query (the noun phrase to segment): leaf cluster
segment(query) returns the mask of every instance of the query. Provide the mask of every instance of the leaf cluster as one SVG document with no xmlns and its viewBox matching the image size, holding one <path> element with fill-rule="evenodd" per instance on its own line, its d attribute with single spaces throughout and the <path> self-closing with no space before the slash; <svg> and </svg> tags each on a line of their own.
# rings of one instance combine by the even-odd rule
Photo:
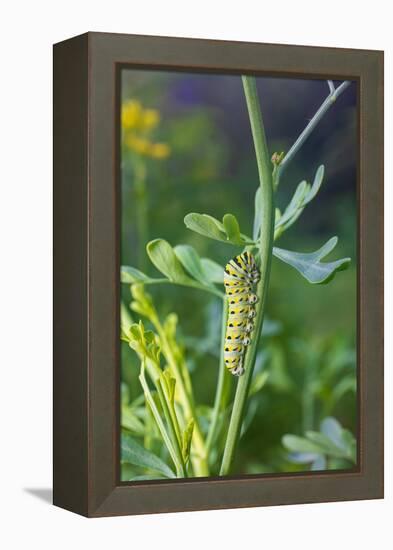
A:
<svg viewBox="0 0 393 550">
<path fill-rule="evenodd" d="M 350 431 L 343 428 L 339 422 L 334 417 L 327 417 L 321 422 L 320 431 L 306 431 L 303 437 L 291 434 L 283 435 L 282 442 L 285 448 L 290 452 L 288 459 L 297 464 L 309 464 L 311 470 L 320 470 L 336 468 L 338 469 L 348 467 L 348 463 L 355 466 L 357 460 L 356 439 Z"/>
</svg>

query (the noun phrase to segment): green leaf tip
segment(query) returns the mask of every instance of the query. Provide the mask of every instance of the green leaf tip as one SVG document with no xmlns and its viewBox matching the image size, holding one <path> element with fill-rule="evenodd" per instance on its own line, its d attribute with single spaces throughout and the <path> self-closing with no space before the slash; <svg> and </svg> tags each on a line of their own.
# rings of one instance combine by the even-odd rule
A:
<svg viewBox="0 0 393 550">
<path fill-rule="evenodd" d="M 151 279 L 146 275 L 142 272 L 135 268 L 130 266 L 121 266 L 120 270 L 121 282 L 126 284 L 143 283 L 149 282 Z"/>
<path fill-rule="evenodd" d="M 185 216 L 184 222 L 187 228 L 203 236 L 229 244 L 237 246 L 241 246 L 249 244 L 256 244 L 247 235 L 241 234 L 239 224 L 236 218 L 233 214 L 225 214 L 222 222 L 207 214 L 190 213 Z"/>
<path fill-rule="evenodd" d="M 314 177 L 313 184 L 311 185 L 304 180 L 299 183 L 293 196 L 283 213 L 275 222 L 275 237 L 276 239 L 286 230 L 295 223 L 302 213 L 306 205 L 310 203 L 315 198 L 319 191 L 323 181 L 325 169 L 323 165 L 320 165 L 317 170 Z"/>
<path fill-rule="evenodd" d="M 175 478 L 176 476 L 169 466 L 160 458 L 140 445 L 130 436 L 122 434 L 121 439 L 121 463 L 127 463 L 160 473 L 167 478 Z"/>
<path fill-rule="evenodd" d="M 239 224 L 236 218 L 233 214 L 225 214 L 223 218 L 223 224 L 228 240 L 234 243 L 242 244 L 242 239 L 241 237 Z"/>
<path fill-rule="evenodd" d="M 156 239 L 149 242 L 146 247 L 150 259 L 157 269 L 167 277 L 172 282 L 183 284 L 187 284 L 190 282 L 190 278 L 186 274 L 181 263 L 170 244 L 165 239 Z"/>
<path fill-rule="evenodd" d="M 306 431 L 305 436 L 303 437 L 291 434 L 287 434 L 282 437 L 282 443 L 284 447 L 292 453 L 289 458 L 291 462 L 302 463 L 312 462 L 315 464 L 310 469 L 324 469 L 316 467 L 316 461 L 325 457 L 330 457 L 338 459 L 344 459 L 356 464 L 356 440 L 352 433 L 348 430 L 344 429 L 336 419 L 332 417 L 326 417 L 321 423 L 319 432 L 315 431 Z"/>
<path fill-rule="evenodd" d="M 273 253 L 275 257 L 286 263 L 296 269 L 306 280 L 312 284 L 325 284 L 331 281 L 337 272 L 347 269 L 351 260 L 350 258 L 346 258 L 330 262 L 323 263 L 319 261 L 329 254 L 335 247 L 338 241 L 338 237 L 333 237 L 324 244 L 321 248 L 314 252 L 308 253 L 300 253 L 273 247 Z"/>
<path fill-rule="evenodd" d="M 203 284 L 210 284 L 210 281 L 206 277 L 201 261 L 201 259 L 198 254 L 192 246 L 188 245 L 178 245 L 174 247 L 174 249 L 176 255 L 187 272 L 196 280 Z"/>
<path fill-rule="evenodd" d="M 199 234 L 210 238 L 219 241 L 226 242 L 225 230 L 222 224 L 217 220 L 211 216 L 204 214 L 194 213 L 190 213 L 185 216 L 184 221 L 187 228 Z"/>
</svg>

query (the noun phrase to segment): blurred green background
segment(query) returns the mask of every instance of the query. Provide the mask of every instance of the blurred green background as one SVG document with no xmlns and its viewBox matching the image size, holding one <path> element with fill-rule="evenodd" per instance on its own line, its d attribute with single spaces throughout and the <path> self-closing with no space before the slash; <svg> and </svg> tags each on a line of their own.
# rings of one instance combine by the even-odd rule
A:
<svg viewBox="0 0 393 550">
<path fill-rule="evenodd" d="M 325 178 L 319 194 L 294 226 L 279 239 L 278 246 L 301 252 L 314 251 L 335 234 L 340 240 L 331 258 L 352 257 L 350 268 L 336 276 L 328 285 L 312 286 L 289 266 L 273 259 L 267 307 L 267 320 L 256 369 L 265 369 L 270 374 L 263 389 L 250 400 L 246 425 L 237 456 L 235 471 L 239 473 L 279 472 L 309 469 L 308 464 L 291 455 L 281 442 L 285 433 L 303 435 L 306 430 L 318 430 L 323 419 L 330 415 L 353 433 L 357 432 L 356 369 L 356 185 L 357 143 L 356 84 L 352 83 L 326 115 L 283 175 L 276 198 L 276 206 L 284 209 L 302 178 L 311 182 L 319 165 L 325 164 Z M 135 266 L 150 275 L 159 276 L 145 253 L 145 243 L 154 238 L 164 238 L 174 245 L 181 243 L 191 244 L 200 254 L 224 265 L 239 249 L 200 236 L 186 229 L 182 219 L 189 212 L 207 213 L 220 219 L 227 211 L 235 214 L 244 233 L 252 233 L 254 195 L 258 185 L 257 167 L 240 76 L 194 74 L 178 72 L 122 70 L 123 128 L 128 128 L 128 138 L 122 141 L 122 215 L 121 264 Z M 179 339 L 184 346 L 198 404 L 212 406 L 217 378 L 221 306 L 212 297 L 193 289 L 165 285 L 147 288 L 162 316 L 174 311 L 179 317 Z M 257 82 L 270 153 L 288 150 L 328 93 L 327 81 L 316 80 L 258 77 Z M 122 343 L 122 380 L 132 400 L 141 393 L 138 377 L 139 365 L 135 353 Z M 122 302 L 130 304 L 130 291 L 128 285 L 122 285 Z M 342 463 L 330 461 L 328 468 L 345 467 Z"/>
</svg>

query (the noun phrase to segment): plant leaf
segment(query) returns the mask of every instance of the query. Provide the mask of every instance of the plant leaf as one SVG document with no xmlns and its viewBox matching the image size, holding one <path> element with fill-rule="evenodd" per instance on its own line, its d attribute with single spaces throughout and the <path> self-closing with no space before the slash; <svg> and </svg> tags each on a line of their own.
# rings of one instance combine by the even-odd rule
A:
<svg viewBox="0 0 393 550">
<path fill-rule="evenodd" d="M 311 465 L 311 471 L 316 471 L 325 470 L 327 469 L 327 465 L 325 456 L 321 455 L 316 458 Z"/>
<path fill-rule="evenodd" d="M 194 426 L 194 419 L 192 418 L 191 417 L 182 435 L 182 454 L 185 465 L 189 461 L 192 438 Z"/>
<path fill-rule="evenodd" d="M 234 243 L 242 244 L 242 239 L 241 237 L 239 224 L 236 218 L 233 214 L 225 214 L 223 218 L 223 224 L 228 240 Z"/>
<path fill-rule="evenodd" d="M 322 263 L 319 261 L 333 250 L 338 241 L 338 237 L 333 237 L 328 241 L 317 251 L 310 253 L 300 253 L 273 247 L 273 253 L 277 258 L 295 268 L 306 280 L 312 284 L 323 284 L 328 282 L 333 279 L 334 275 L 339 271 L 345 270 L 348 266 L 350 262 L 350 258 L 346 258 L 332 262 Z"/>
<path fill-rule="evenodd" d="M 168 478 L 172 478 L 176 477 L 174 473 L 164 461 L 163 461 L 157 456 L 151 452 L 145 449 L 135 441 L 132 437 L 122 433 L 121 440 L 121 462 L 127 463 L 159 472 Z"/>
<path fill-rule="evenodd" d="M 203 284 L 210 284 L 210 282 L 206 275 L 201 262 L 201 259 L 193 247 L 189 245 L 178 245 L 174 247 L 174 249 L 176 255 L 184 267 L 192 277 L 198 281 Z"/>
<path fill-rule="evenodd" d="M 120 270 L 121 280 L 122 283 L 127 283 L 131 284 L 136 283 L 143 283 L 151 281 L 151 278 L 146 275 L 137 269 L 130 266 L 121 266 Z"/>
<path fill-rule="evenodd" d="M 310 453 L 292 452 L 294 453 L 290 453 L 288 457 L 290 461 L 296 464 L 303 464 L 312 463 L 318 459 L 321 455 L 317 453 Z"/>
<path fill-rule="evenodd" d="M 253 244 L 253 242 L 248 236 L 241 233 L 236 217 L 231 214 L 226 214 L 223 219 L 225 221 L 226 227 L 217 219 L 207 214 L 191 213 L 185 216 L 184 221 L 185 225 L 191 230 L 197 233 L 215 240 L 238 246 L 245 244 Z"/>
<path fill-rule="evenodd" d="M 275 230 L 278 236 L 296 222 L 303 211 L 305 206 L 315 198 L 322 184 L 324 173 L 324 166 L 320 165 L 317 169 L 312 186 L 305 181 L 300 182 L 291 200 L 280 219 L 278 219 L 275 225 Z M 282 230 L 278 231 L 279 227 Z"/>
<path fill-rule="evenodd" d="M 214 261 L 208 258 L 201 258 L 201 264 L 204 274 L 205 278 L 211 283 L 223 284 L 224 270 L 222 266 Z"/>
<path fill-rule="evenodd" d="M 195 232 L 207 237 L 220 241 L 227 242 L 226 234 L 224 228 L 220 222 L 211 216 L 204 214 L 194 213 L 190 213 L 185 216 L 184 221 L 186 227 Z"/>
<path fill-rule="evenodd" d="M 181 284 L 189 284 L 193 281 L 185 274 L 183 267 L 174 250 L 168 242 L 162 239 L 156 239 L 147 243 L 147 252 L 150 259 L 157 269 L 167 277 L 170 281 Z"/>
<path fill-rule="evenodd" d="M 121 411 L 121 426 L 141 436 L 143 436 L 145 432 L 145 429 L 143 424 L 135 415 L 131 407 L 126 406 L 122 404 Z"/>
<path fill-rule="evenodd" d="M 166 369 L 163 374 L 163 378 L 165 381 L 166 386 L 168 395 L 169 403 L 172 407 L 174 404 L 175 390 L 176 384 L 176 380 L 171 374 L 171 373 L 170 369 Z"/>
<path fill-rule="evenodd" d="M 324 165 L 320 165 L 318 168 L 314 178 L 313 184 L 312 185 L 308 192 L 303 201 L 303 206 L 304 206 L 313 200 L 317 194 L 318 193 L 323 181 L 325 168 L 324 170 Z"/>
<path fill-rule="evenodd" d="M 339 422 L 333 417 L 326 417 L 320 424 L 321 433 L 328 437 L 333 443 L 339 447 L 342 447 L 342 431 L 343 429 Z"/>
<path fill-rule="evenodd" d="M 313 453 L 322 454 L 325 452 L 324 448 L 315 442 L 309 440 L 305 438 L 290 434 L 285 434 L 282 439 L 283 444 L 289 451 L 297 453 Z"/>
<path fill-rule="evenodd" d="M 308 192 L 309 187 L 306 181 L 301 181 L 298 185 L 294 194 L 290 202 L 280 218 L 275 225 L 276 230 L 282 226 L 286 226 L 286 224 L 290 222 L 292 217 L 297 214 L 298 210 L 302 208 L 303 201 Z"/>
<path fill-rule="evenodd" d="M 335 445 L 333 441 L 325 435 L 319 432 L 311 431 L 307 431 L 306 434 L 307 439 L 317 444 L 324 449 L 324 454 L 334 457 L 339 458 L 346 458 L 346 452 L 341 448 Z"/>
</svg>

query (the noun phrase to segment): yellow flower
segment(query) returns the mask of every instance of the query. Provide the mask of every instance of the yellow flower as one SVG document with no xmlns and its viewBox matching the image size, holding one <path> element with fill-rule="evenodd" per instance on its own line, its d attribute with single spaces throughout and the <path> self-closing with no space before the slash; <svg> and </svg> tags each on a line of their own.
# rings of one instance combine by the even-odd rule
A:
<svg viewBox="0 0 393 550">
<path fill-rule="evenodd" d="M 150 156 L 157 159 L 164 159 L 168 157 L 170 153 L 170 148 L 167 144 L 163 143 L 155 143 L 150 145 Z"/>
<path fill-rule="evenodd" d="M 168 157 L 170 153 L 170 147 L 164 143 L 154 143 L 150 138 L 150 132 L 160 123 L 160 114 L 158 110 L 154 109 L 144 109 L 139 101 L 133 100 L 129 100 L 123 103 L 121 111 L 122 138 L 125 145 L 132 151 L 140 155 L 148 156 L 157 159 L 164 159 Z"/>
<path fill-rule="evenodd" d="M 134 128 L 138 126 L 142 115 L 142 108 L 139 102 L 133 100 L 129 100 L 122 105 L 121 116 L 121 123 L 123 128 L 127 130 Z"/>
<path fill-rule="evenodd" d="M 129 134 L 131 135 L 126 136 L 125 142 L 129 148 L 138 153 L 143 155 L 146 154 L 148 155 L 151 147 L 150 141 L 145 138 L 139 137 L 133 134 Z"/>
<path fill-rule="evenodd" d="M 141 120 L 141 127 L 144 129 L 149 130 L 155 127 L 159 123 L 160 117 L 159 113 L 157 110 L 153 109 L 145 109 L 144 111 L 143 109 L 143 114 Z"/>
</svg>

